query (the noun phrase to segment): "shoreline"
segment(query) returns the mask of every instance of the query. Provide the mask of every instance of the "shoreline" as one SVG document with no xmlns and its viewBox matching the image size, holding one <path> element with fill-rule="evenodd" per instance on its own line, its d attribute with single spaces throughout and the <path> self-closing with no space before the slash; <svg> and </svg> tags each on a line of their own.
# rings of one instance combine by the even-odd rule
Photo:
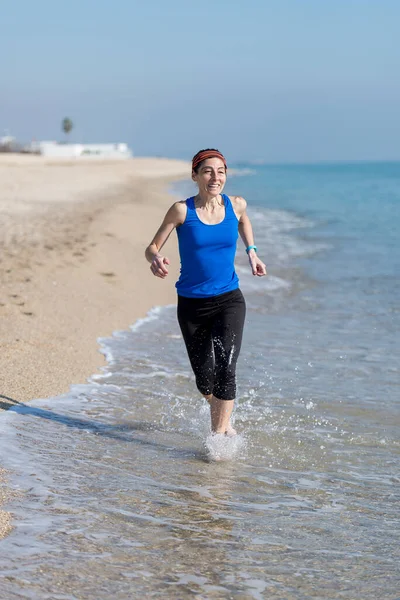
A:
<svg viewBox="0 0 400 600">
<path fill-rule="evenodd" d="M 151 275 L 143 252 L 175 197 L 166 189 L 169 184 L 189 177 L 190 163 L 166 159 L 131 159 L 117 163 L 94 161 L 55 162 L 8 155 L 5 159 L 0 155 L 0 218 L 6 223 L 0 236 L 0 338 L 2 342 L 2 360 L 0 366 L 0 413 L 15 404 L 38 398 L 48 398 L 67 392 L 72 384 L 83 383 L 106 364 L 106 357 L 100 352 L 99 338 L 111 336 L 115 331 L 127 329 L 154 306 L 174 303 L 176 298 L 174 283 L 179 274 L 179 261 L 176 240 L 168 240 L 165 249 L 171 261 L 169 279 L 163 281 Z M 0 539 L 10 531 L 9 515 L 0 510 Z M 10 496 L 4 485 L 4 472 L 0 469 L 0 503 L 4 504 Z"/>
</svg>

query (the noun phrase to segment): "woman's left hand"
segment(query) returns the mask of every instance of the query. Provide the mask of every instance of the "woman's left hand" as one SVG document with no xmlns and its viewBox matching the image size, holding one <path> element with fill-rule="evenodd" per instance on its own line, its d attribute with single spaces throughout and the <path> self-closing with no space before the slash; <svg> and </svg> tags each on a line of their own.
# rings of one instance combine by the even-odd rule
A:
<svg viewBox="0 0 400 600">
<path fill-rule="evenodd" d="M 266 265 L 259 259 L 255 252 L 250 251 L 249 254 L 249 261 L 252 271 L 253 275 L 261 277 L 267 275 Z"/>
</svg>

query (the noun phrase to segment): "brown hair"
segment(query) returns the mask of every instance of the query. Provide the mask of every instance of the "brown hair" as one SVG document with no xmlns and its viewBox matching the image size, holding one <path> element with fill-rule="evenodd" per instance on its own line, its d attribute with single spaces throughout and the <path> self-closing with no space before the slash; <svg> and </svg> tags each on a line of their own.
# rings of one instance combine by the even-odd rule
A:
<svg viewBox="0 0 400 600">
<path fill-rule="evenodd" d="M 193 157 L 192 162 L 192 169 L 196 174 L 202 162 L 209 158 L 213 158 L 215 157 L 219 158 L 223 161 L 226 171 L 227 167 L 226 159 L 220 151 L 216 149 L 208 148 L 210 149 L 205 149 L 201 150 Z"/>
</svg>

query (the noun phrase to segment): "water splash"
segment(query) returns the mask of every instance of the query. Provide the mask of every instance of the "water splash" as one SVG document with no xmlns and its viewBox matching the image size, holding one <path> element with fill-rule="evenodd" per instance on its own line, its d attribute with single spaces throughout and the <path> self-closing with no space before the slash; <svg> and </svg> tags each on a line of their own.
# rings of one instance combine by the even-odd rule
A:
<svg viewBox="0 0 400 600">
<path fill-rule="evenodd" d="M 221 434 L 210 433 L 205 440 L 205 447 L 209 461 L 226 461 L 245 458 L 246 440 L 244 436 L 240 434 L 237 434 L 232 436 Z"/>
</svg>

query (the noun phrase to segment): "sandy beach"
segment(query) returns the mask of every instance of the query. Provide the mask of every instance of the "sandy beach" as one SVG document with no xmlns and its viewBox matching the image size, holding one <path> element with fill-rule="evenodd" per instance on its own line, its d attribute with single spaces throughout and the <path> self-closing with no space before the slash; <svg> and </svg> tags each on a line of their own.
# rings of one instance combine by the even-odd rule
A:
<svg viewBox="0 0 400 600">
<path fill-rule="evenodd" d="M 2 354 L 0 365 L 0 411 L 16 403 L 58 395 L 67 391 L 71 384 L 83 383 L 106 363 L 99 351 L 97 338 L 109 336 L 116 330 L 126 329 L 155 305 L 175 302 L 174 282 L 180 268 L 175 239 L 168 240 L 165 250 L 171 261 L 170 280 L 162 281 L 152 276 L 144 257 L 144 251 L 168 207 L 175 200 L 167 191 L 168 183 L 189 177 L 190 163 L 166 159 L 138 158 L 118 162 L 82 161 L 51 162 L 40 157 L 0 154 L 0 282 L 0 331 Z M 3 512 L 0 516 L 0 537 L 9 531 L 7 515 Z M 0 478 L 0 502 L 7 494 Z"/>
</svg>

